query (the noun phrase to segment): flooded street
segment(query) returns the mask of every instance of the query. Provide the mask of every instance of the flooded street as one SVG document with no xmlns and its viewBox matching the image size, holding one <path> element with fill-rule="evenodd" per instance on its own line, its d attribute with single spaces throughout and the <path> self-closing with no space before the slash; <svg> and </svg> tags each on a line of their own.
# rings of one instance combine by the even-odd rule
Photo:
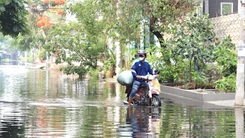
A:
<svg viewBox="0 0 245 138">
<path fill-rule="evenodd" d="M 135 107 L 129 112 L 126 106 L 122 104 L 126 97 L 123 86 L 115 82 L 106 82 L 105 80 L 91 79 L 80 80 L 66 76 L 54 71 L 27 69 L 23 67 L 19 68 L 12 66 L 6 67 L 0 66 L 0 137 L 9 138 L 78 138 L 99 137 L 108 138 L 135 137 L 142 138 L 146 137 L 151 138 L 209 138 L 213 137 L 244 138 L 244 113 L 243 109 L 219 109 L 205 110 L 201 107 L 189 106 L 175 103 L 169 99 L 162 99 L 162 106 L 159 108 L 143 107 Z"/>
</svg>

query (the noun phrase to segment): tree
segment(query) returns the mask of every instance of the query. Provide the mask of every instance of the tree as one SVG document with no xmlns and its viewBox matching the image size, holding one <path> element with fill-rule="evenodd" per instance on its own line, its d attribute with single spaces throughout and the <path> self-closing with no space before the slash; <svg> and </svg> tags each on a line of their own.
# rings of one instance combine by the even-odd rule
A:
<svg viewBox="0 0 245 138">
<path fill-rule="evenodd" d="M 188 81 L 190 82 L 194 81 L 192 79 L 193 76 L 192 72 L 196 72 L 200 77 L 201 73 L 206 66 L 207 63 L 209 63 L 213 62 L 214 56 L 213 52 L 214 48 L 215 36 L 211 22 L 209 21 L 207 16 L 202 16 L 195 14 L 197 13 L 193 13 L 188 16 L 185 17 L 181 25 L 176 27 L 173 32 L 173 36 L 171 40 L 172 46 L 171 45 L 172 53 L 172 57 L 174 57 L 176 64 L 180 64 L 179 62 L 185 63 L 183 62 L 188 61 L 188 67 L 187 72 L 189 73 L 185 76 L 188 76 Z"/>
<path fill-rule="evenodd" d="M 107 19 L 107 24 L 111 24 L 109 25 L 120 34 L 120 41 L 136 41 L 136 43 L 139 43 L 140 33 L 140 28 L 141 22 L 145 20 L 149 20 L 149 24 L 151 34 L 145 34 L 150 35 L 154 34 L 158 38 L 160 42 L 162 47 L 164 47 L 163 43 L 164 33 L 171 33 L 172 27 L 175 24 L 181 22 L 183 16 L 187 13 L 194 9 L 195 5 L 200 4 L 199 0 L 192 0 L 188 1 L 184 0 L 130 0 L 120 0 L 120 20 L 115 13 L 118 9 L 116 8 L 117 0 L 106 0 L 108 1 L 101 0 L 97 0 L 97 3 L 100 3 L 101 7 L 100 9 L 103 14 L 103 18 Z"/>
<path fill-rule="evenodd" d="M 37 49 L 37 51 L 43 51 L 41 47 L 45 44 L 46 38 L 46 34 L 50 28 L 58 23 L 63 20 L 64 10 L 63 12 L 65 1 L 63 0 L 55 0 L 57 1 L 51 0 L 37 0 L 33 1 L 29 1 L 27 5 L 26 6 L 30 14 L 27 15 L 26 18 L 28 20 L 27 25 L 30 31 L 27 35 L 22 33 L 17 36 L 15 41 L 12 45 L 12 47 L 18 47 L 19 50 L 26 50 L 28 51 L 32 49 Z M 52 22 L 51 20 L 52 17 Z"/>
<path fill-rule="evenodd" d="M 151 0 L 147 1 L 143 0 L 121 0 L 118 7 L 118 0 L 87 0 L 68 7 L 76 15 L 78 22 L 76 25 L 71 25 L 75 28 L 73 29 L 63 23 L 59 22 L 64 28 L 59 27 L 59 25 L 53 24 L 43 12 L 55 10 L 50 7 L 64 4 L 64 1 L 58 0 L 53 1 L 45 0 L 36 0 L 35 3 L 31 4 L 31 11 L 33 15 L 36 15 L 37 26 L 39 26 L 41 32 L 45 36 L 41 39 L 35 39 L 36 35 L 28 36 L 29 39 L 22 39 L 22 40 L 32 44 L 36 44 L 45 48 L 49 53 L 57 56 L 57 63 L 66 62 L 74 68 L 72 62 L 77 61 L 80 67 L 84 67 L 87 71 L 89 67 L 96 68 L 95 61 L 102 57 L 106 58 L 108 46 L 107 43 L 109 39 L 119 40 L 123 48 L 132 41 L 136 42 L 136 44 L 140 42 L 140 34 L 141 21 L 145 19 L 150 19 L 151 32 L 157 34 L 156 32 L 162 35 L 156 35 L 159 39 L 163 39 L 162 33 L 167 32 L 168 26 L 176 21 L 175 19 L 183 15 L 187 11 L 189 11 L 191 4 L 182 0 L 175 1 L 169 0 L 170 1 L 162 0 Z M 67 51 L 71 53 L 70 57 L 66 56 Z M 74 51 L 76 51 L 74 57 L 71 56 Z M 75 72 L 71 71 L 71 72 L 67 70 L 67 74 Z M 80 59 L 75 57 L 79 56 L 84 57 Z M 85 54 L 92 54 L 90 57 Z M 80 75 L 84 74 L 83 70 L 80 74 Z"/>
<path fill-rule="evenodd" d="M 146 12 L 146 16 L 150 18 L 150 31 L 158 38 L 160 42 L 162 47 L 164 47 L 163 42 L 164 37 L 164 33 L 172 33 L 172 28 L 174 24 L 181 24 L 182 21 L 184 16 L 188 13 L 195 9 L 195 7 L 201 3 L 203 1 L 199 0 L 188 0 L 190 1 L 184 0 L 151 0 L 149 3 L 150 6 L 151 4 L 151 8 L 149 10 L 148 15 Z"/>
<path fill-rule="evenodd" d="M 77 23 L 71 23 L 67 24 L 65 23 L 58 26 L 52 27 L 47 34 L 46 42 L 45 43 L 44 48 L 50 53 L 56 56 L 57 57 L 56 62 L 57 63 L 68 63 L 61 69 L 67 74 L 72 74 L 76 73 L 80 76 L 78 77 L 83 77 L 89 70 L 90 69 L 96 69 L 97 67 L 97 62 L 102 56 L 103 55 L 99 54 L 103 52 L 104 41 L 99 39 L 93 35 L 91 36 L 81 24 Z"/>
<path fill-rule="evenodd" d="M 0 31 L 5 35 L 17 36 L 18 34 L 22 32 L 24 33 L 28 32 L 27 23 L 26 17 L 25 17 L 28 13 L 28 11 L 26 10 L 24 5 L 26 1 L 24 0 L 1 0 L 0 3 Z"/>
<path fill-rule="evenodd" d="M 100 39 L 98 28 L 93 26 L 99 26 L 101 21 L 97 21 L 95 17 L 91 18 L 89 16 L 93 12 L 94 8 L 90 9 L 88 3 L 87 7 L 81 7 L 76 10 L 81 10 L 81 8 L 90 13 L 82 15 L 89 18 L 84 18 L 84 22 L 78 23 L 73 22 L 67 23 L 63 18 L 65 14 L 64 8 L 65 0 L 58 0 L 52 1 L 46 0 L 42 1 L 38 0 L 32 3 L 29 3 L 30 13 L 31 13 L 28 17 L 29 20 L 28 25 L 30 27 L 31 33 L 27 35 L 19 35 L 16 41 L 20 49 L 27 50 L 32 48 L 41 49 L 45 49 L 49 55 L 56 57 L 56 63 L 68 63 L 62 69 L 66 74 L 70 74 L 77 73 L 82 78 L 88 71 L 91 68 L 95 69 L 97 66 L 97 60 L 102 56 L 103 48 L 105 43 L 103 39 Z M 88 22 L 92 23 L 92 25 L 86 23 Z"/>
</svg>

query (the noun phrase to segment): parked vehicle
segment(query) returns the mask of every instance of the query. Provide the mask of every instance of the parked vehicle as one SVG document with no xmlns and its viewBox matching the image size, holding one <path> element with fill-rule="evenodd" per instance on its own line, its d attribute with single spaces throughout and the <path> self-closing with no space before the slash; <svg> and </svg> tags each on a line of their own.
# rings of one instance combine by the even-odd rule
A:
<svg viewBox="0 0 245 138">
<path fill-rule="evenodd" d="M 160 85 L 156 77 L 156 75 L 147 75 L 146 80 L 147 83 L 149 87 L 148 87 L 145 85 L 143 85 L 141 86 L 136 94 L 133 99 L 133 104 L 139 105 L 142 106 L 161 106 L 161 100 L 159 95 L 160 93 Z M 132 85 L 130 86 L 126 86 L 126 90 L 125 93 L 127 93 L 127 100 L 131 92 L 132 86 Z M 129 103 L 127 102 L 129 101 L 124 101 L 125 104 Z"/>
</svg>

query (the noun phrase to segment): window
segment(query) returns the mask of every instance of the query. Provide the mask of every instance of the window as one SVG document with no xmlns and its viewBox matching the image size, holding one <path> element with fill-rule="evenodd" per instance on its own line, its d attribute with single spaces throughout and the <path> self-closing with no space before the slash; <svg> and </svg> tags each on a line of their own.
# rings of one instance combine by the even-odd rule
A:
<svg viewBox="0 0 245 138">
<path fill-rule="evenodd" d="M 227 2 L 221 2 L 221 15 L 228 15 L 233 13 L 233 3 Z"/>
</svg>

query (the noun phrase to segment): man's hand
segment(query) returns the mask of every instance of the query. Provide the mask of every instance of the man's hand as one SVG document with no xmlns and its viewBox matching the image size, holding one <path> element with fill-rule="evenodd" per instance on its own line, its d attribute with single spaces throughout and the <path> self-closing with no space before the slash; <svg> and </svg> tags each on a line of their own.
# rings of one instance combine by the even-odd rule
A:
<svg viewBox="0 0 245 138">
<path fill-rule="evenodd" d="M 141 76 L 141 78 L 146 80 L 148 77 L 146 76 Z"/>
<path fill-rule="evenodd" d="M 137 75 L 136 78 L 141 79 L 147 79 L 147 76 L 143 76 Z"/>
</svg>

